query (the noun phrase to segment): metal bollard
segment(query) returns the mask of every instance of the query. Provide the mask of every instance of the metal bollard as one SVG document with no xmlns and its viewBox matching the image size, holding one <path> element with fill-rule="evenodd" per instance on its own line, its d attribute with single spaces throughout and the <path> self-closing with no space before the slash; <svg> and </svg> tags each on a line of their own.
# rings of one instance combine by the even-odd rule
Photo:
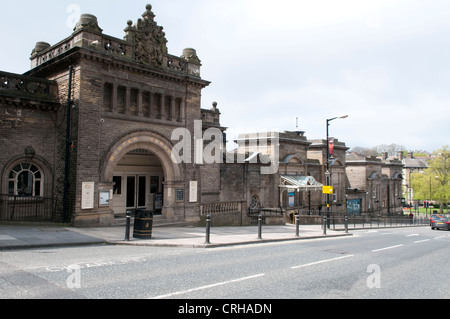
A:
<svg viewBox="0 0 450 319">
<path fill-rule="evenodd" d="M 349 224 L 348 217 L 346 214 L 345 219 L 345 233 L 348 233 L 349 229 Z"/>
<path fill-rule="evenodd" d="M 125 241 L 130 241 L 130 233 L 131 217 L 131 211 L 127 211 L 126 214 L 126 228 L 125 237 Z"/>
<path fill-rule="evenodd" d="M 261 213 L 258 217 L 258 239 L 262 239 L 262 216 Z"/>
<path fill-rule="evenodd" d="M 323 218 L 323 235 L 326 235 L 327 233 L 327 218 L 325 215 Z"/>
<path fill-rule="evenodd" d="M 300 222 L 299 224 L 299 215 L 297 215 L 299 214 L 295 215 L 295 219 L 296 231 L 296 237 L 300 237 L 299 226 Z"/>
<path fill-rule="evenodd" d="M 205 244 L 210 244 L 210 235 L 211 219 L 211 215 L 207 215 L 206 220 L 206 235 Z"/>
</svg>

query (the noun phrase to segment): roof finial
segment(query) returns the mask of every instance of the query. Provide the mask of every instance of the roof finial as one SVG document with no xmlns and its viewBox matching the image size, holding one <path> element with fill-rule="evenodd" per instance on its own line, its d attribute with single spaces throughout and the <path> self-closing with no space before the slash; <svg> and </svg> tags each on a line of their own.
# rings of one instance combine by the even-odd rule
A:
<svg viewBox="0 0 450 319">
<path fill-rule="evenodd" d="M 146 11 L 142 16 L 143 18 L 153 20 L 155 18 L 155 14 L 152 11 L 152 6 L 149 4 L 147 4 L 146 7 Z"/>
</svg>

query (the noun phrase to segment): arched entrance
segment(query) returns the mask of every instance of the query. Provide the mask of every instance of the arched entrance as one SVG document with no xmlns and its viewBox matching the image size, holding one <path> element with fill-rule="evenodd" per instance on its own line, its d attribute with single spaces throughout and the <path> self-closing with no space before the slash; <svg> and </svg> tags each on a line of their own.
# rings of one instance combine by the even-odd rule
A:
<svg viewBox="0 0 450 319">
<path fill-rule="evenodd" d="M 113 193 L 109 208 L 114 211 L 114 215 L 123 215 L 127 210 L 140 209 L 151 210 L 158 214 L 162 215 L 171 221 L 183 220 L 182 203 L 177 203 L 175 193 L 177 189 L 184 189 L 184 182 L 181 176 L 180 166 L 172 161 L 171 154 L 173 145 L 165 138 L 155 133 L 138 131 L 125 136 L 112 146 L 104 162 L 104 166 L 102 170 L 103 185 L 112 185 Z"/>
</svg>

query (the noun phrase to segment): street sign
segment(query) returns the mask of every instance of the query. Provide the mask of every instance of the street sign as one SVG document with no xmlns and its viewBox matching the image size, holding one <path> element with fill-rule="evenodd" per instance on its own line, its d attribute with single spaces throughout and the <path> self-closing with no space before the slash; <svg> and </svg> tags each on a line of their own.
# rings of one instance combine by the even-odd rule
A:
<svg viewBox="0 0 450 319">
<path fill-rule="evenodd" d="M 323 194 L 333 194 L 333 186 L 323 186 Z"/>
</svg>

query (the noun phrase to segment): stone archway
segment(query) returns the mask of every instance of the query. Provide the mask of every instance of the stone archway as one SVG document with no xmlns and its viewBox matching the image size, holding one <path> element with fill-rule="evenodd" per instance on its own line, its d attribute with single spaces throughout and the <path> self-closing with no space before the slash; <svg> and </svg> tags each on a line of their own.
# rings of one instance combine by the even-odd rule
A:
<svg viewBox="0 0 450 319">
<path fill-rule="evenodd" d="M 172 143 L 160 135 L 149 131 L 139 131 L 133 133 L 127 134 L 111 146 L 110 150 L 104 159 L 103 166 L 101 170 L 100 183 L 104 185 L 113 185 L 113 180 L 114 172 L 120 160 L 127 154 L 136 150 L 145 150 L 151 153 L 159 159 L 164 172 L 164 182 L 163 187 L 164 205 L 162 209 L 162 215 L 169 220 L 177 220 L 182 219 L 182 216 L 177 216 L 176 207 L 176 199 L 175 195 L 177 187 L 184 187 L 184 178 L 182 178 L 182 168 L 172 160 L 171 152 L 173 147 Z"/>
</svg>

